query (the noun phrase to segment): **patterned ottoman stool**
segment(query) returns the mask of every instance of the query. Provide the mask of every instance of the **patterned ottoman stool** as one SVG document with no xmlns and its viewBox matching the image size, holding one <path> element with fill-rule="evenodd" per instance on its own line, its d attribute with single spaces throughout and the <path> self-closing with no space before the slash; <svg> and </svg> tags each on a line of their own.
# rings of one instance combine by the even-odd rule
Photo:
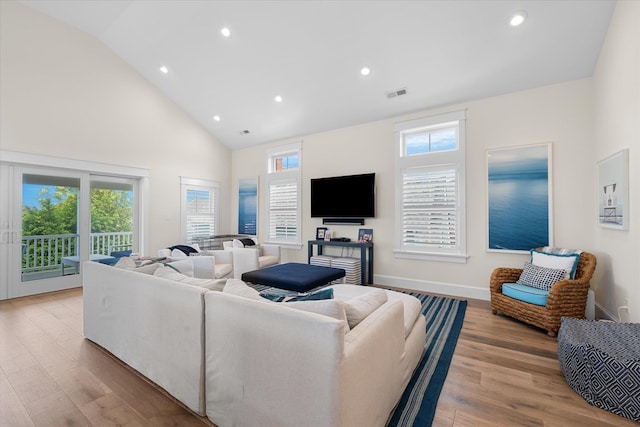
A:
<svg viewBox="0 0 640 427">
<path fill-rule="evenodd" d="M 640 421 L 640 324 L 593 321 L 568 318 L 564 317 L 558 335 L 558 356 L 563 374 L 571 388 L 583 397 L 588 403 L 635 421 Z"/>
</svg>

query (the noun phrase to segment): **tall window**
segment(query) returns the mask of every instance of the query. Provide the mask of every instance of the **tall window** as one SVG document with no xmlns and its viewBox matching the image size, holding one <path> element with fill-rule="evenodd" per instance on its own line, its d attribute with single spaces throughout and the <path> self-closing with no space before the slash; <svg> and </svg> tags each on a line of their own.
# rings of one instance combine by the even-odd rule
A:
<svg viewBox="0 0 640 427">
<path fill-rule="evenodd" d="M 465 220 L 465 111 L 459 111 L 398 123 L 395 126 L 396 144 L 396 256 L 400 257 L 458 262 L 466 262 Z"/>
<path fill-rule="evenodd" d="M 301 245 L 301 143 L 296 143 L 269 150 L 267 154 L 267 178 L 268 226 L 268 241 L 276 243 Z"/>
<path fill-rule="evenodd" d="M 182 204 L 181 215 L 183 235 L 183 240 L 188 244 L 197 243 L 210 237 L 217 234 L 218 226 L 218 205 L 219 183 L 212 181 L 201 180 L 181 177 Z"/>
</svg>

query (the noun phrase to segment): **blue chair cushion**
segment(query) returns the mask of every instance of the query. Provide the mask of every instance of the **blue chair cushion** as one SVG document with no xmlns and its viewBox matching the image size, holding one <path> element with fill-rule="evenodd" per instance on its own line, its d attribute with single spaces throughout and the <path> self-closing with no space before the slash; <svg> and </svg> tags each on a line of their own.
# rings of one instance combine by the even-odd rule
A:
<svg viewBox="0 0 640 427">
<path fill-rule="evenodd" d="M 540 306 L 545 306 L 549 292 L 550 291 L 540 289 L 530 286 L 514 283 L 504 283 L 502 286 L 502 293 L 509 297 Z"/>
<path fill-rule="evenodd" d="M 110 253 L 110 256 L 117 258 L 128 256 L 129 256 L 133 253 L 132 252 L 131 250 L 124 250 L 120 251 L 114 251 Z"/>
</svg>

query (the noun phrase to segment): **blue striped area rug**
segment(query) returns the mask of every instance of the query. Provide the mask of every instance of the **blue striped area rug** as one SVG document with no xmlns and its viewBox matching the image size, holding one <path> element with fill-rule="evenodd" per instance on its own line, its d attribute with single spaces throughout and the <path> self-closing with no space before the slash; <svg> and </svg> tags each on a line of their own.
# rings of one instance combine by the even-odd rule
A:
<svg viewBox="0 0 640 427">
<path fill-rule="evenodd" d="M 439 396 L 445 380 L 462 326 L 467 305 L 466 301 L 407 292 L 421 300 L 422 306 L 422 312 L 426 318 L 427 345 L 425 353 L 405 391 L 387 426 L 392 427 L 400 426 L 405 427 L 427 427 L 432 425 Z"/>
</svg>

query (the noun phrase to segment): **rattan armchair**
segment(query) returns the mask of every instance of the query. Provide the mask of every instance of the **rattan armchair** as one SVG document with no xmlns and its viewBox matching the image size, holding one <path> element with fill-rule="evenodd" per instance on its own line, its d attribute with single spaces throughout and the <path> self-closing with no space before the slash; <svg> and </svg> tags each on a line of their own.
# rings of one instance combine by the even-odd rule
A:
<svg viewBox="0 0 640 427">
<path fill-rule="evenodd" d="M 566 279 L 555 283 L 551 288 L 547 299 L 546 306 L 541 306 L 518 300 L 502 294 L 502 283 L 515 283 L 523 270 L 519 268 L 496 268 L 491 275 L 490 288 L 492 314 L 500 313 L 541 328 L 546 330 L 549 336 L 555 337 L 561 325 L 561 317 L 584 318 L 588 293 L 590 286 L 590 280 L 593 275 L 596 265 L 596 257 L 592 254 L 582 251 L 574 279 Z"/>
</svg>

